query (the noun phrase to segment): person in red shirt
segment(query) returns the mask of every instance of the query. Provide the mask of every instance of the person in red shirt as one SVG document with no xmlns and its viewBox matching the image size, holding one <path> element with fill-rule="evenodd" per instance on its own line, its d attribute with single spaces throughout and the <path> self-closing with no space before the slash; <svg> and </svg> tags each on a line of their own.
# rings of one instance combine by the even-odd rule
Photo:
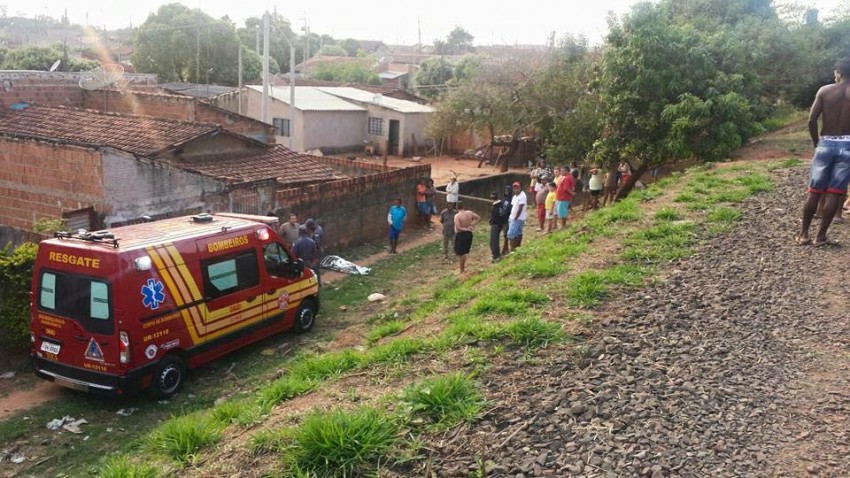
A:
<svg viewBox="0 0 850 478">
<path fill-rule="evenodd" d="M 557 216 L 559 220 L 561 229 L 565 228 L 567 218 L 569 210 L 570 202 L 572 201 L 575 187 L 575 178 L 568 169 L 563 169 L 564 173 L 563 178 L 558 185 L 556 191 L 556 208 Z"/>
</svg>

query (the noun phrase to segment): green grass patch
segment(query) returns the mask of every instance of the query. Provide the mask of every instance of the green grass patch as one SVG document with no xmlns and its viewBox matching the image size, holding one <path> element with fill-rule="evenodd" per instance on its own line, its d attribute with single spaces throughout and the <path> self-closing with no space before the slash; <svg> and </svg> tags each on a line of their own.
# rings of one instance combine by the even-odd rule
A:
<svg viewBox="0 0 850 478">
<path fill-rule="evenodd" d="M 164 422 L 149 436 L 148 443 L 152 450 L 159 452 L 182 464 L 193 462 L 199 451 L 218 442 L 221 437 L 221 427 L 202 416 L 191 414 L 172 418 Z"/>
<path fill-rule="evenodd" d="M 745 186 L 749 194 L 755 194 L 763 192 L 769 192 L 773 190 L 774 186 L 772 182 L 768 178 L 761 174 L 755 173 L 751 173 L 737 178 L 735 181 Z"/>
<path fill-rule="evenodd" d="M 394 447 L 399 440 L 402 431 L 401 425 L 397 419 L 373 408 L 365 407 L 354 411 L 314 412 L 308 415 L 302 423 L 287 434 L 287 443 L 279 448 L 288 473 L 304 476 L 337 477 L 372 476 L 382 463 L 389 461 Z"/>
<path fill-rule="evenodd" d="M 550 343 L 558 343 L 568 339 L 567 334 L 559 324 L 545 321 L 537 317 L 527 317 L 513 322 L 507 325 L 505 329 L 507 336 L 515 343 L 529 350 L 547 347 Z"/>
<path fill-rule="evenodd" d="M 629 287 L 638 287 L 643 285 L 646 277 L 650 271 L 646 267 L 630 264 L 619 264 L 601 272 L 604 282 L 609 285 Z"/>
<path fill-rule="evenodd" d="M 694 224 L 689 222 L 677 222 L 675 223 L 662 223 L 651 228 L 635 232 L 628 237 L 625 242 L 627 246 L 623 253 L 623 257 L 629 261 L 641 263 L 653 263 L 676 260 L 686 256 L 690 253 L 690 247 L 695 241 Z"/>
<path fill-rule="evenodd" d="M 804 163 L 800 159 L 796 158 L 790 158 L 780 161 L 775 161 L 768 164 L 767 171 L 774 171 L 778 169 L 788 169 L 800 166 Z"/>
<path fill-rule="evenodd" d="M 566 295 L 569 305 L 573 307 L 588 308 L 592 308 L 598 305 L 602 300 L 608 296 L 609 288 L 604 279 L 603 275 L 594 271 L 587 271 L 574 276 L 567 282 L 566 289 Z"/>
<path fill-rule="evenodd" d="M 526 257 L 520 261 L 514 260 L 504 270 L 505 274 L 530 278 L 544 278 L 553 277 L 561 274 L 566 270 L 566 266 L 563 260 L 558 258 L 556 254 L 549 255 L 541 253 L 533 257 Z"/>
<path fill-rule="evenodd" d="M 344 350 L 336 352 L 330 352 L 318 355 L 308 356 L 295 362 L 290 369 L 290 374 L 295 377 L 310 381 L 319 381 L 338 376 L 359 366 L 362 360 L 362 356 L 354 351 L 350 350 Z"/>
<path fill-rule="evenodd" d="M 637 221 L 640 219 L 642 212 L 638 205 L 638 201 L 634 198 L 629 198 L 616 202 L 611 206 L 604 208 L 598 209 L 586 215 L 583 222 L 592 229 L 601 229 L 611 224 Z"/>
<path fill-rule="evenodd" d="M 316 381 L 298 376 L 288 375 L 274 381 L 269 385 L 261 389 L 258 394 L 258 402 L 260 406 L 267 410 L 279 403 L 311 391 L 316 385 Z"/>
<path fill-rule="evenodd" d="M 501 287 L 497 285 L 474 302 L 470 309 L 471 314 L 480 316 L 495 315 L 518 316 L 524 315 L 532 308 L 536 306 L 541 305 L 549 301 L 549 297 L 547 295 L 527 289 L 518 289 L 515 287 Z"/>
<path fill-rule="evenodd" d="M 395 363 L 403 362 L 412 356 L 427 349 L 427 345 L 422 339 L 416 338 L 400 338 L 377 346 L 369 350 L 366 354 L 363 360 L 364 364 L 372 364 Z"/>
<path fill-rule="evenodd" d="M 155 478 L 159 476 L 158 471 L 154 466 L 143 463 L 133 463 L 127 456 L 121 455 L 114 455 L 107 458 L 101 466 L 97 475 L 100 478 Z"/>
<path fill-rule="evenodd" d="M 409 412 L 412 424 L 427 423 L 439 428 L 449 428 L 461 422 L 470 422 L 478 417 L 485 403 L 473 380 L 467 375 L 460 373 L 455 373 L 447 376 L 428 379 L 406 388 L 401 396 L 401 401 Z"/>
<path fill-rule="evenodd" d="M 286 435 L 285 430 L 279 429 L 262 429 L 252 435 L 249 439 L 247 445 L 249 450 L 255 454 L 262 454 L 272 452 L 278 452 L 284 449 L 286 442 Z"/>
<path fill-rule="evenodd" d="M 706 219 L 710 222 L 721 223 L 733 223 L 739 221 L 743 214 L 738 210 L 734 208 L 724 207 L 713 208 L 708 214 Z"/>
<path fill-rule="evenodd" d="M 658 210 L 655 214 L 655 219 L 659 221 L 676 221 L 681 220 L 682 216 L 679 210 L 674 208 L 666 207 Z"/>
<path fill-rule="evenodd" d="M 246 399 L 223 402 L 213 408 L 210 414 L 210 420 L 215 424 L 225 426 L 232 424 L 236 424 L 242 426 L 246 426 L 259 421 L 264 410 L 255 403 Z"/>
<path fill-rule="evenodd" d="M 404 329 L 406 325 L 404 322 L 397 320 L 390 320 L 374 328 L 367 333 L 366 338 L 367 343 L 371 344 L 376 342 L 385 337 L 396 334 Z"/>
</svg>

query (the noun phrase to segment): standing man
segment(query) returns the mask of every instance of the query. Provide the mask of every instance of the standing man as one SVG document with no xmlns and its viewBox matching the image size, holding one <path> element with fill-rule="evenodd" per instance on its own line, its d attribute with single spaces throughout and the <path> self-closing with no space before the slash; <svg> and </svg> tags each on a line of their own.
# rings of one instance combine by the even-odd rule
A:
<svg viewBox="0 0 850 478">
<path fill-rule="evenodd" d="M 416 212 L 422 223 L 423 227 L 427 227 L 430 222 L 430 206 L 427 202 L 426 196 L 427 188 L 424 177 L 418 181 L 416 188 Z"/>
<path fill-rule="evenodd" d="M 521 246 L 524 225 L 527 217 L 527 196 L 523 190 L 520 182 L 514 182 L 512 187 L 513 195 L 511 202 L 512 207 L 507 236 L 510 243 L 511 252 Z"/>
<path fill-rule="evenodd" d="M 442 225 L 442 235 L 443 237 L 442 248 L 445 260 L 449 260 L 448 252 L 449 250 L 449 244 L 454 250 L 455 242 L 455 231 L 454 220 L 458 211 L 455 207 L 456 202 L 447 202 L 447 207 L 440 213 L 440 222 Z"/>
<path fill-rule="evenodd" d="M 319 285 L 321 285 L 321 281 L 319 267 L 319 250 L 317 245 L 310 236 L 310 232 L 304 224 L 298 227 L 299 235 L 298 239 L 293 243 L 292 248 L 297 257 L 303 260 L 304 265 L 311 268 L 315 274 Z"/>
<path fill-rule="evenodd" d="M 458 211 L 454 218 L 455 242 L 454 249 L 459 258 L 459 273 L 464 275 L 465 271 L 466 258 L 471 249 L 473 234 L 472 229 L 480 220 L 480 216 L 472 211 L 464 209 L 463 205 L 458 203 Z"/>
<path fill-rule="evenodd" d="M 446 200 L 448 203 L 452 203 L 456 204 L 459 200 L 459 184 L 456 177 L 452 177 L 449 184 L 446 187 L 446 194 L 447 192 Z"/>
<path fill-rule="evenodd" d="M 850 76 L 850 58 L 844 58 L 837 63 L 835 69 L 836 83 L 824 86 L 819 89 L 810 111 L 808 127 L 815 150 L 813 157 L 810 176 L 809 195 L 803 209 L 803 219 L 801 231 L 795 241 L 802 245 L 811 243 L 816 247 L 832 244 L 827 238 L 826 233 L 835 215 L 836 209 L 840 207 L 840 197 L 846 193 L 850 175 L 850 85 L 847 80 Z M 809 229 L 820 199 L 823 194 L 826 194 L 820 225 L 814 243 L 809 236 Z M 822 124 L 819 138 L 818 134 L 818 119 L 822 115 Z"/>
<path fill-rule="evenodd" d="M 400 198 L 396 198 L 394 204 L 390 207 L 387 218 L 389 226 L 389 232 L 388 234 L 390 246 L 389 254 L 397 254 L 397 250 L 398 240 L 402 230 L 407 214 L 406 209 L 402 206 L 402 202 Z"/>
<path fill-rule="evenodd" d="M 295 241 L 299 238 L 299 225 L 297 221 L 297 214 L 290 214 L 288 222 L 282 224 L 279 230 L 279 234 L 289 246 L 293 245 Z"/>
<path fill-rule="evenodd" d="M 491 211 L 489 223 L 491 227 L 490 236 L 491 262 L 498 262 L 504 253 L 500 253 L 500 242 L 503 232 L 507 230 L 508 223 L 510 216 L 510 204 L 499 197 L 499 193 L 494 191 L 490 194 L 491 204 Z M 506 241 L 505 246 L 508 246 Z"/>
<path fill-rule="evenodd" d="M 572 201 L 576 180 L 574 176 L 569 170 L 565 170 L 564 178 L 557 187 L 556 194 L 556 210 L 560 225 L 560 229 L 565 229 L 570 203 Z"/>
<path fill-rule="evenodd" d="M 541 179 L 536 187 L 539 189 L 536 193 L 535 197 L 535 201 L 538 223 L 538 227 L 537 232 L 541 232 L 544 231 L 545 225 L 545 202 L 549 192 L 548 186 L 548 182 Z"/>
</svg>

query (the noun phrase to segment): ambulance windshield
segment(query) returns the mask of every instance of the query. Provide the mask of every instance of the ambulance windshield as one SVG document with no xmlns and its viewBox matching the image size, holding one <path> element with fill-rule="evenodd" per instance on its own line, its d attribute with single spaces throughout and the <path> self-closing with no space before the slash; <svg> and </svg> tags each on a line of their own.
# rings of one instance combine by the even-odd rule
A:
<svg viewBox="0 0 850 478">
<path fill-rule="evenodd" d="M 109 334 L 113 333 L 113 328 L 110 285 L 106 281 L 76 274 L 52 271 L 41 272 L 38 300 L 39 309 L 51 314 L 78 321 L 87 330 L 94 333 Z"/>
</svg>

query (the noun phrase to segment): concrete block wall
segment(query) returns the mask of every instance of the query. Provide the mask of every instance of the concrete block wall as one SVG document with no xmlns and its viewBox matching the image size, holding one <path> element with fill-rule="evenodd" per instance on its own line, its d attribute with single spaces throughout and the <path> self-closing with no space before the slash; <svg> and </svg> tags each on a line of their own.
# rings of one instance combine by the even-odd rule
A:
<svg viewBox="0 0 850 478">
<path fill-rule="evenodd" d="M 392 201 L 399 196 L 408 212 L 408 228 L 412 226 L 415 220 L 415 187 L 419 179 L 431 176 L 431 165 L 427 164 L 406 168 L 386 171 L 345 180 L 330 182 L 299 188 L 278 191 L 277 202 L 280 206 L 276 211 L 280 217 L 285 217 L 294 212 L 302 221 L 311 216 L 325 226 L 325 247 L 327 252 L 335 252 L 368 242 L 385 238 L 387 233 L 387 213 Z"/>
<path fill-rule="evenodd" d="M 61 218 L 64 212 L 101 204 L 104 199 L 102 156 L 100 152 L 91 149 L 67 145 L 58 145 L 39 141 L 2 138 L 0 142 L 0 225 L 31 232 L 34 222 L 41 218 Z"/>
<path fill-rule="evenodd" d="M 15 103 L 24 102 L 46 106 L 58 106 L 83 107 L 85 90 L 79 87 L 79 80 L 84 73 L 77 72 L 5 71 L 0 73 L 0 109 L 4 109 Z M 143 91 L 156 89 L 156 75 L 142 74 L 124 74 L 125 80 L 132 80 L 131 86 L 133 90 Z"/>
</svg>

